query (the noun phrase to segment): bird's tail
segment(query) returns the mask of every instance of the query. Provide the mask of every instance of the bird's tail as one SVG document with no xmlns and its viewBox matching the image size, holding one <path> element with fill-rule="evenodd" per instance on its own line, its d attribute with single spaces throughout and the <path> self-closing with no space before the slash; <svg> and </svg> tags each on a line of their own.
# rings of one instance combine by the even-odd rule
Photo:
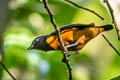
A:
<svg viewBox="0 0 120 80">
<path fill-rule="evenodd" d="M 113 25 L 109 24 L 105 25 L 99 26 L 98 27 L 104 28 L 104 31 L 108 31 L 113 29 Z"/>
</svg>

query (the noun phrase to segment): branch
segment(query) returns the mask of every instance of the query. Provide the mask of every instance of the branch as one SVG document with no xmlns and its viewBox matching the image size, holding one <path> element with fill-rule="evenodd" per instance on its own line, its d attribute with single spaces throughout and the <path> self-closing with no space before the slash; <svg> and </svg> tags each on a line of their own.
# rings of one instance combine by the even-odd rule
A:
<svg viewBox="0 0 120 80">
<path fill-rule="evenodd" d="M 78 8 L 80 8 L 90 12 L 94 14 L 100 18 L 102 20 L 104 20 L 104 18 L 94 11 L 87 8 L 81 6 L 69 0 L 64 0 L 67 2 Z"/>
<path fill-rule="evenodd" d="M 48 5 L 47 0 L 43 0 L 44 6 L 44 7 L 47 11 L 50 17 L 50 20 L 54 27 L 56 31 L 57 37 L 58 35 L 58 40 L 60 43 L 63 55 L 63 59 L 62 62 L 64 62 L 67 66 L 69 73 L 69 80 L 72 80 L 72 71 L 69 61 L 69 57 L 67 55 L 67 48 L 64 47 L 64 44 L 60 35 L 60 31 L 55 21 L 53 14 Z"/>
<path fill-rule="evenodd" d="M 0 64 L 9 75 L 13 80 L 16 80 L 14 76 L 10 73 L 3 63 L 0 61 Z"/>
<path fill-rule="evenodd" d="M 1 65 L 0 70 L 0 74 L 1 72 L 3 76 L 3 71 L 4 69 L 13 80 L 17 80 L 15 78 L 9 71 L 3 63 L 2 61 L 4 60 L 4 56 L 3 58 L 4 53 L 3 44 L 3 40 L 1 38 L 0 43 L 0 56 L 2 56 L 0 62 L 0 67 Z M 0 80 L 2 79 L 2 76 L 0 76 Z"/>
<path fill-rule="evenodd" d="M 114 25 L 117 32 L 118 38 L 119 41 L 120 39 L 120 30 L 116 22 L 116 20 L 114 16 L 113 10 L 111 6 L 108 1 L 109 0 L 103 0 L 104 4 L 105 2 L 108 8 L 112 18 L 112 22 Z"/>
<path fill-rule="evenodd" d="M 107 42 L 113 49 L 120 57 L 120 54 L 117 50 L 111 43 L 105 36 L 106 35 L 102 34 L 103 37 Z"/>
</svg>

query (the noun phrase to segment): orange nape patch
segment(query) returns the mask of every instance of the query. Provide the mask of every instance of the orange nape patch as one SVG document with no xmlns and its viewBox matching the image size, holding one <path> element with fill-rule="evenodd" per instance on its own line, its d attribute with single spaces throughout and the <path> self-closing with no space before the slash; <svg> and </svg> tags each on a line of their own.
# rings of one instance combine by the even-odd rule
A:
<svg viewBox="0 0 120 80">
<path fill-rule="evenodd" d="M 73 46 L 70 48 L 67 49 L 73 51 L 78 50 L 84 47 L 84 46 L 87 42 L 95 37 L 99 34 L 104 30 L 104 28 L 96 27 L 89 27 L 81 30 L 78 28 L 76 28 L 66 29 L 60 32 L 62 40 L 65 46 L 73 44 L 76 42 L 80 43 L 79 44 L 75 46 Z M 49 36 L 46 40 L 46 43 L 50 45 L 50 46 L 56 50 L 60 49 L 60 44 L 58 40 L 57 35 L 53 35 Z"/>
</svg>

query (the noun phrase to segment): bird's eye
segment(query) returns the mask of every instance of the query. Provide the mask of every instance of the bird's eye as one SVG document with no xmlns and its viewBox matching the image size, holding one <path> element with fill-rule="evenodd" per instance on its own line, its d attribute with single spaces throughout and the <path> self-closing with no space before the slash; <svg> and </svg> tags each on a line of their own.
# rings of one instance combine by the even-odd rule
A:
<svg viewBox="0 0 120 80">
<path fill-rule="evenodd" d="M 36 39 L 37 43 L 39 40 L 40 39 Z"/>
</svg>

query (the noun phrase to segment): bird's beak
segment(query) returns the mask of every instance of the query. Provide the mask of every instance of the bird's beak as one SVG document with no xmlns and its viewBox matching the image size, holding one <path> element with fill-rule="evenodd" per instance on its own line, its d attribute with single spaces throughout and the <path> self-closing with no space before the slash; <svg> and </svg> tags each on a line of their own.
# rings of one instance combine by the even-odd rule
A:
<svg viewBox="0 0 120 80">
<path fill-rule="evenodd" d="M 29 47 L 28 50 L 34 49 L 33 48 L 34 46 L 33 45 Z"/>
</svg>

